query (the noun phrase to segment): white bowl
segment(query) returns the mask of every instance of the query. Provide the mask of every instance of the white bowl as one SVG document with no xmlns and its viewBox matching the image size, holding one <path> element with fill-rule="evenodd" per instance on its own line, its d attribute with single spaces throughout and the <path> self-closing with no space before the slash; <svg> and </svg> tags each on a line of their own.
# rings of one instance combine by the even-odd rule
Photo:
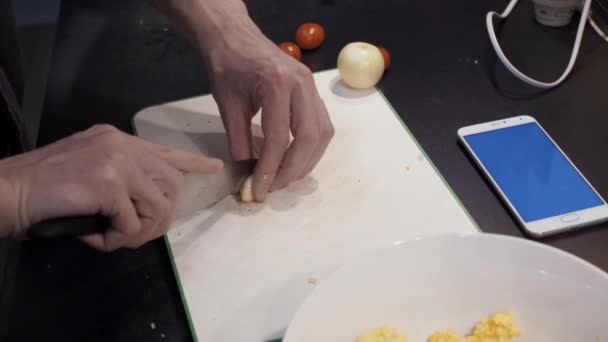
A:
<svg viewBox="0 0 608 342">
<path fill-rule="evenodd" d="M 284 342 L 354 342 L 359 335 L 383 324 L 390 324 L 406 332 L 409 342 L 424 342 L 431 333 L 438 330 L 454 329 L 463 334 L 468 333 L 478 320 L 495 312 L 512 311 L 523 334 L 515 341 L 542 342 L 605 341 L 608 337 L 608 275 L 596 267 L 572 255 L 548 246 L 522 239 L 488 234 L 466 234 L 414 240 L 352 263 L 340 269 L 321 283 L 305 301 L 294 317 L 286 333 Z"/>
</svg>

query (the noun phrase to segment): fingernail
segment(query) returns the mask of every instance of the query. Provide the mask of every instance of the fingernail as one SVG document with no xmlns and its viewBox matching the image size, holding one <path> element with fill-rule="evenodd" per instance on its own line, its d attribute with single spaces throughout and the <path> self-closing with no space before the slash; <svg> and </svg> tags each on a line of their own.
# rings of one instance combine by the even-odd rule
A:
<svg viewBox="0 0 608 342">
<path fill-rule="evenodd" d="M 255 201 L 255 202 L 260 203 L 264 203 L 266 199 L 266 196 L 264 196 L 260 198 L 256 198 Z"/>
<path fill-rule="evenodd" d="M 269 192 L 274 192 L 283 188 L 283 186 L 278 185 L 276 182 L 270 187 Z"/>
<path fill-rule="evenodd" d="M 125 235 L 118 231 L 111 229 L 105 234 L 104 239 L 105 249 L 108 251 L 114 251 L 121 247 L 123 244 L 125 239 Z"/>
<path fill-rule="evenodd" d="M 254 191 L 254 197 L 255 201 L 260 203 L 265 202 L 268 192 L 266 191 Z"/>
<path fill-rule="evenodd" d="M 212 158 L 212 161 L 214 165 L 213 166 L 216 171 L 220 171 L 224 166 L 224 162 L 222 160 L 214 158 Z"/>
</svg>

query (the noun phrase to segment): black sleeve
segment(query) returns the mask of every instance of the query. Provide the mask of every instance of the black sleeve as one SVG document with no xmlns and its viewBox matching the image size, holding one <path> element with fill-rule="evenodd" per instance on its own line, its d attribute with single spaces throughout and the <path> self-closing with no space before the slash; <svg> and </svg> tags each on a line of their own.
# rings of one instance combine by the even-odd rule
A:
<svg viewBox="0 0 608 342">
<path fill-rule="evenodd" d="M 21 72 L 19 47 L 17 40 L 13 9 L 11 0 L 0 0 L 0 158 L 21 152 L 30 148 L 27 138 L 26 129 L 20 115 L 20 110 L 23 92 L 23 82 Z"/>
<path fill-rule="evenodd" d="M 0 158 L 13 154 L 21 152 L 28 147 L 20 117 L 18 116 L 22 97 L 23 85 L 21 74 L 19 54 L 14 22 L 12 5 L 10 0 L 0 0 Z M 15 282 L 19 251 L 19 243 L 14 240 L 0 239 L 0 341 L 8 341 L 10 310 L 12 304 L 12 289 Z"/>
<path fill-rule="evenodd" d="M 30 146 L 22 120 L 18 100 L 13 88 L 4 70 L 0 66 L 0 158 L 30 150 Z"/>
<path fill-rule="evenodd" d="M 14 90 L 19 103 L 21 102 L 23 93 L 23 86 L 22 71 L 20 63 L 20 55 L 16 32 L 13 9 L 11 0 L 0 0 L 0 67 L 5 71 L 6 75 Z"/>
</svg>

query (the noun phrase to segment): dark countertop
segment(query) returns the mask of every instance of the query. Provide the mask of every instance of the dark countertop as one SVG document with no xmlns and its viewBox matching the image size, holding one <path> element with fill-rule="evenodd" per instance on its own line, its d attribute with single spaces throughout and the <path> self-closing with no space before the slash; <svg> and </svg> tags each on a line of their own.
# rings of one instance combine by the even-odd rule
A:
<svg viewBox="0 0 608 342">
<path fill-rule="evenodd" d="M 485 15 L 488 10 L 502 10 L 507 1 L 489 0 L 436 2 L 392 0 L 341 0 L 304 0 L 298 1 L 250 0 L 248 4 L 251 14 L 267 35 L 276 42 L 290 40 L 298 25 L 306 20 L 324 24 L 328 37 L 321 48 L 305 56 L 303 60 L 313 71 L 333 68 L 339 49 L 349 41 L 362 40 L 387 47 L 392 54 L 393 65 L 379 85 L 483 231 L 521 236 L 520 229 L 456 142 L 456 130 L 461 126 L 521 114 L 531 114 L 538 119 L 604 197 L 608 197 L 608 134 L 608 97 L 605 90 L 608 79 L 608 45 L 587 29 L 578 64 L 569 80 L 558 89 L 543 92 L 527 87 L 510 75 L 495 58 L 485 30 Z M 94 1 L 64 0 L 62 8 L 48 84 L 47 98 L 40 129 L 39 144 L 45 144 L 100 122 L 110 123 L 130 132 L 130 117 L 142 107 L 210 92 L 208 79 L 197 53 L 165 19 L 143 1 Z M 190 341 L 191 337 L 164 242 L 158 239 L 135 251 L 122 251 L 108 255 L 95 252 L 75 241 L 27 242 L 23 247 L 12 321 L 14 341 Z M 512 60 L 525 71 L 545 80 L 555 79 L 567 63 L 575 30 L 575 23 L 564 29 L 546 28 L 534 23 L 529 2 L 522 3 L 500 32 L 503 45 Z M 592 229 L 542 240 L 549 244 L 573 253 L 608 271 L 608 223 Z"/>
</svg>

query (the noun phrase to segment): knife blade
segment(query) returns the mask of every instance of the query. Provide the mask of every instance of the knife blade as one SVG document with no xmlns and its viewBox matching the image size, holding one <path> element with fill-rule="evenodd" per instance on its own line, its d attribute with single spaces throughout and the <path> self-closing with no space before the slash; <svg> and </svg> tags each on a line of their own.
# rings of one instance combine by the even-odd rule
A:
<svg viewBox="0 0 608 342">
<path fill-rule="evenodd" d="M 255 160 L 248 160 L 244 161 L 239 161 L 225 162 L 224 167 L 222 171 L 212 175 L 190 174 L 185 175 L 183 190 L 175 214 L 175 219 L 181 219 L 189 217 L 195 214 L 201 210 L 212 206 L 220 200 L 231 194 L 236 194 L 239 190 L 242 181 L 253 172 L 255 165 Z"/>
<path fill-rule="evenodd" d="M 238 192 L 241 183 L 244 178 L 251 174 L 255 165 L 255 161 L 251 160 L 244 161 L 226 162 L 222 171 L 212 175 L 186 174 L 182 191 L 175 214 L 175 219 L 181 219 L 192 216 L 201 210 L 208 208 L 229 195 Z M 68 238 L 104 232 L 112 225 L 110 219 L 101 215 L 62 217 L 43 221 L 30 226 L 27 234 L 30 239 Z"/>
</svg>

